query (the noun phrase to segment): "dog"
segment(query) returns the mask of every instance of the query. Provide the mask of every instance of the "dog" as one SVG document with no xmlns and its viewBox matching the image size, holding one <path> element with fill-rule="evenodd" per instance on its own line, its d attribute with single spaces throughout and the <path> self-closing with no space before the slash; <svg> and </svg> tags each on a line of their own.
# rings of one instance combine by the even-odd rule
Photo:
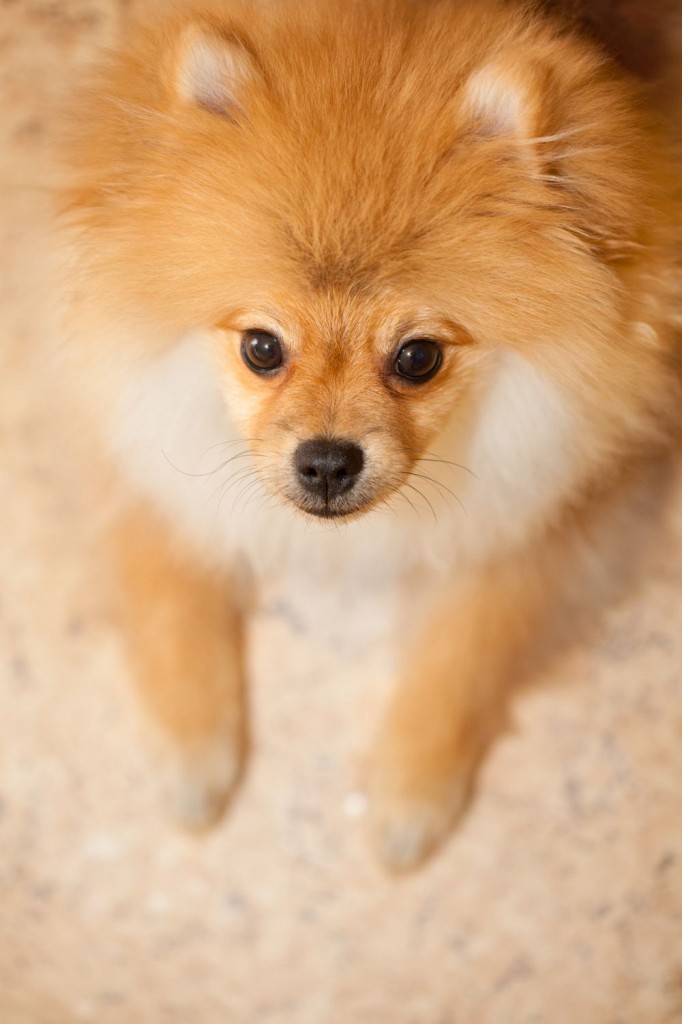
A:
<svg viewBox="0 0 682 1024">
<path fill-rule="evenodd" d="M 439 847 L 469 803 L 478 767 L 507 720 L 510 694 L 583 612 L 611 592 L 651 493 L 651 466 L 665 466 L 679 438 L 680 206 L 671 149 L 632 82 L 592 44 L 532 6 L 495 0 L 291 0 L 253 5 L 196 2 L 136 22 L 80 94 L 66 146 L 70 171 L 64 201 L 68 239 L 67 339 L 91 426 L 116 470 L 116 513 L 109 540 L 120 575 L 131 671 L 172 766 L 169 801 L 183 824 L 200 827 L 219 817 L 239 777 L 244 756 L 242 641 L 247 567 L 256 580 L 268 579 L 283 562 L 391 568 L 403 616 L 395 642 L 399 674 L 368 765 L 368 825 L 382 863 L 397 872 L 414 867 Z M 226 488 L 243 483 L 245 499 L 218 507 L 196 483 L 217 469 Z"/>
</svg>

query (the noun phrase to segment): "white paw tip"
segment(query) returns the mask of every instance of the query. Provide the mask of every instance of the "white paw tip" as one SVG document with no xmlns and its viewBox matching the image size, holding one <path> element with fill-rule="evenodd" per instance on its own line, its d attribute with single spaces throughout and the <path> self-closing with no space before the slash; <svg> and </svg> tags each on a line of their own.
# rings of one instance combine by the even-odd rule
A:
<svg viewBox="0 0 682 1024">
<path fill-rule="evenodd" d="M 420 822 L 406 822 L 385 830 L 381 838 L 381 850 L 387 866 L 397 871 L 409 870 L 419 864 L 432 850 L 436 838 L 427 824 Z"/>
<path fill-rule="evenodd" d="M 204 829 L 215 823 L 221 816 L 227 804 L 231 791 L 229 787 L 214 789 L 194 780 L 189 779 L 167 791 L 166 798 L 167 810 L 175 822 L 191 831 Z"/>
</svg>

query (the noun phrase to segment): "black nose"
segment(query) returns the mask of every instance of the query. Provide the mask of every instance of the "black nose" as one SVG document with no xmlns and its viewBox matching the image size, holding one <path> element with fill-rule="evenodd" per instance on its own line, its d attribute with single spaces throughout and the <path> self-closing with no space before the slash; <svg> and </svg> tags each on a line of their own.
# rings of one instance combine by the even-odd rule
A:
<svg viewBox="0 0 682 1024">
<path fill-rule="evenodd" d="M 294 453 L 294 462 L 300 482 L 307 491 L 328 503 L 331 499 L 352 489 L 364 465 L 364 457 L 362 449 L 352 442 L 314 439 L 300 444 Z"/>
</svg>

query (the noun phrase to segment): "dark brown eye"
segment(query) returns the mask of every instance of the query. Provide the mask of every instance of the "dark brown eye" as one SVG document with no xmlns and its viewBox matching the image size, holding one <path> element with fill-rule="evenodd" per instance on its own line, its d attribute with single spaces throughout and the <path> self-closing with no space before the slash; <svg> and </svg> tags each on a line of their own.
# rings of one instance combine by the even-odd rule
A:
<svg viewBox="0 0 682 1024">
<path fill-rule="evenodd" d="M 399 349 L 395 361 L 395 369 L 398 375 L 413 382 L 422 383 L 432 378 L 440 368 L 442 361 L 442 354 L 440 346 L 436 341 L 429 339 L 415 339 L 405 344 Z"/>
<path fill-rule="evenodd" d="M 243 358 L 247 366 L 256 373 L 268 373 L 277 369 L 283 364 L 283 351 L 281 342 L 276 336 L 268 332 L 259 330 L 246 331 L 243 338 L 241 349 Z"/>
</svg>

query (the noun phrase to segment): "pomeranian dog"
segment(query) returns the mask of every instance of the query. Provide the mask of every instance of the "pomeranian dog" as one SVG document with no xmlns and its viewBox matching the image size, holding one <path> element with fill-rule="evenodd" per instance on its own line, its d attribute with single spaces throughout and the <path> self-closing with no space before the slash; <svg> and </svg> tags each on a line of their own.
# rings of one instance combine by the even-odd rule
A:
<svg viewBox="0 0 682 1024">
<path fill-rule="evenodd" d="M 679 213 L 675 173 L 664 139 L 633 85 L 596 48 L 532 7 L 492 0 L 284 0 L 244 5 L 227 0 L 176 7 L 133 26 L 79 102 L 70 145 L 69 333 L 92 423 L 118 469 L 118 509 L 112 541 L 121 575 L 133 675 L 172 765 L 171 801 L 179 819 L 196 827 L 217 818 L 239 776 L 244 752 L 242 642 L 246 564 L 256 579 L 268 578 L 283 563 L 393 569 L 405 620 L 395 634 L 399 676 L 368 765 L 368 819 L 379 856 L 391 869 L 409 869 L 438 847 L 468 803 L 478 765 L 505 722 L 510 691 L 582 606 L 611 587 L 613 567 L 628 561 L 632 526 L 651 487 L 651 466 L 670 458 L 679 419 Z M 259 499 L 218 507 L 196 480 L 228 464 Z"/>
</svg>

